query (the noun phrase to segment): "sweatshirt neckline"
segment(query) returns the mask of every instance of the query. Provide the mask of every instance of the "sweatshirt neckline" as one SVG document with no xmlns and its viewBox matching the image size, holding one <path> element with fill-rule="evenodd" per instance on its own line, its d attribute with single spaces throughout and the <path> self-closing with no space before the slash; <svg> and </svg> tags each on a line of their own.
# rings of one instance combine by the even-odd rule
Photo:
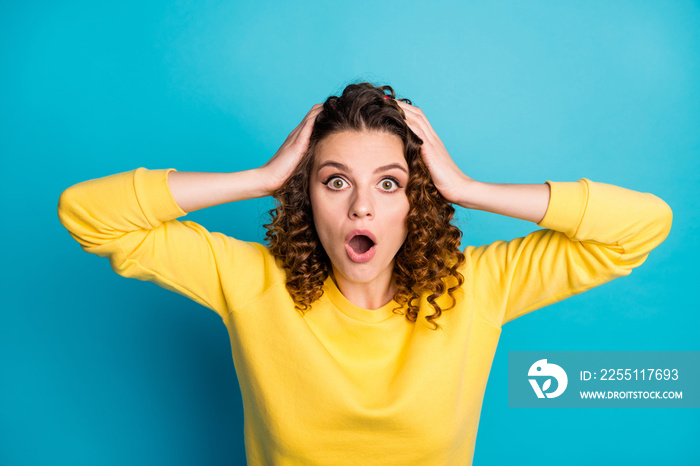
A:
<svg viewBox="0 0 700 466">
<path fill-rule="evenodd" d="M 378 323 L 397 315 L 392 310 L 400 307 L 396 301 L 392 299 L 389 303 L 377 309 L 372 310 L 363 308 L 352 303 L 344 296 L 330 276 L 326 280 L 324 285 L 329 299 L 332 303 L 340 312 L 353 319 L 367 323 Z"/>
</svg>

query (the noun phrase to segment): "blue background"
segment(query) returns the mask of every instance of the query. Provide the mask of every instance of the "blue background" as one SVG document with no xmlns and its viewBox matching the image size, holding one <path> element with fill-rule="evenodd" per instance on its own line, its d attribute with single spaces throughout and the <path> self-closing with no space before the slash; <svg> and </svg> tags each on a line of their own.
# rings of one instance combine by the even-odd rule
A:
<svg viewBox="0 0 700 466">
<path fill-rule="evenodd" d="M 546 180 L 572 181 L 583 177 L 657 194 L 672 206 L 676 218 L 669 238 L 631 276 L 528 315 L 505 326 L 486 391 L 476 445 L 475 464 L 542 465 L 558 459 L 566 464 L 699 464 L 700 415 L 697 410 L 651 409 L 507 409 L 507 350 L 699 350 L 696 290 L 700 137 L 700 4 L 691 1 L 365 2 L 124 1 L 0 2 L 0 141 L 3 213 L 2 322 L 0 329 L 0 463 L 11 465 L 214 465 L 243 463 L 242 407 L 225 328 L 213 312 L 148 283 L 125 280 L 112 272 L 107 261 L 84 253 L 57 221 L 56 205 L 60 191 L 77 182 L 139 167 L 203 171 L 236 171 L 262 165 L 313 105 L 357 79 L 389 84 L 422 108 L 454 158 L 467 174 L 484 182 L 540 183 Z M 244 240 L 261 240 L 270 199 L 219 206 L 190 214 L 187 218 Z M 523 235 L 536 228 L 531 224 L 486 213 L 459 211 L 466 244 L 480 244 Z"/>
</svg>

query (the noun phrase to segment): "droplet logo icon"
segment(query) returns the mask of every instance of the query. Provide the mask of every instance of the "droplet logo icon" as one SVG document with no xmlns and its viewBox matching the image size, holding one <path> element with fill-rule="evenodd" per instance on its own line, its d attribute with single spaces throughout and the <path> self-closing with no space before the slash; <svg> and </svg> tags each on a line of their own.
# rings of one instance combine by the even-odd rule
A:
<svg viewBox="0 0 700 466">
<path fill-rule="evenodd" d="M 548 363 L 546 358 L 533 363 L 528 372 L 528 377 L 541 377 L 545 376 L 552 377 L 557 380 L 557 388 L 552 392 L 547 394 L 547 390 L 550 388 L 552 379 L 550 378 L 545 381 L 541 388 L 536 379 L 532 378 L 528 379 L 538 398 L 554 398 L 560 396 L 566 389 L 568 382 L 568 378 L 565 371 L 559 366 L 555 364 Z"/>
</svg>

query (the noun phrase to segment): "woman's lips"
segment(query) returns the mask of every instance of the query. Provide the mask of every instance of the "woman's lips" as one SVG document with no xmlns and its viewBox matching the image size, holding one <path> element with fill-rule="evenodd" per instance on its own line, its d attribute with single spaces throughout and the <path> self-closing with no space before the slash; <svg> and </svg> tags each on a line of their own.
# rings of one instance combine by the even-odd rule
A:
<svg viewBox="0 0 700 466">
<path fill-rule="evenodd" d="M 377 242 L 375 237 L 370 231 L 357 229 L 352 231 L 346 236 L 345 247 L 347 253 L 349 257 L 353 262 L 362 263 L 370 261 L 374 256 L 376 252 Z M 365 236 L 371 240 L 373 244 L 369 249 L 364 252 L 357 252 L 351 245 L 351 240 L 359 235 Z"/>
</svg>

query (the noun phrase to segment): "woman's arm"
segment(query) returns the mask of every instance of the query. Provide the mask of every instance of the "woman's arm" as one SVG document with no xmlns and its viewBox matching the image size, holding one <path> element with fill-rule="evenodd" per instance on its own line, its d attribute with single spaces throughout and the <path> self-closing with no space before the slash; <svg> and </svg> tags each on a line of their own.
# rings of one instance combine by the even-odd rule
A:
<svg viewBox="0 0 700 466">
<path fill-rule="evenodd" d="M 299 125 L 290 134 L 275 155 L 263 166 L 257 169 L 231 173 L 177 172 L 171 172 L 168 177 L 168 183 L 173 197 L 182 210 L 189 212 L 216 205 L 242 200 L 269 196 L 279 189 L 297 166 L 308 146 L 309 139 L 315 120 L 322 108 L 322 104 L 315 104 Z"/>
<path fill-rule="evenodd" d="M 480 182 L 469 178 L 463 182 L 458 189 L 462 196 L 455 203 L 465 208 L 485 211 L 538 223 L 543 219 L 548 207 L 550 196 L 550 188 L 548 184 L 505 184 Z"/>
<path fill-rule="evenodd" d="M 651 251 L 668 236 L 672 222 L 672 211 L 665 202 L 652 194 L 639 192 L 608 184 L 583 179 L 576 182 L 549 182 L 551 196 L 546 216 L 537 224 L 545 229 L 534 231 L 525 237 L 478 247 L 468 247 L 465 251 L 472 273 L 473 294 L 476 302 L 491 322 L 501 325 L 522 315 L 631 273 L 633 269 L 643 264 Z"/>
<path fill-rule="evenodd" d="M 278 274 L 274 258 L 263 245 L 239 241 L 220 233 L 212 233 L 196 223 L 176 220 L 190 211 L 226 202 L 257 197 L 271 193 L 286 179 L 303 155 L 313 123 L 318 112 L 315 106 L 301 124 L 295 129 L 272 159 L 261 168 L 239 173 L 179 173 L 172 170 L 147 170 L 143 168 L 79 183 L 66 189 L 59 198 L 58 211 L 60 221 L 85 251 L 109 259 L 114 271 L 125 277 L 151 281 L 163 287 L 180 293 L 214 310 L 226 320 L 229 311 L 256 297 L 270 286 L 284 279 L 284 274 Z"/>
<path fill-rule="evenodd" d="M 465 175 L 454 162 L 441 141 L 420 109 L 402 102 L 396 101 L 404 112 L 409 126 L 414 133 L 423 140 L 422 152 L 424 161 L 430 172 L 434 183 L 442 195 L 450 202 L 469 209 L 481 210 L 539 223 L 544 217 L 548 207 L 551 190 L 547 184 L 504 184 L 479 182 Z"/>
<path fill-rule="evenodd" d="M 525 237 L 466 249 L 467 265 L 464 270 L 478 309 L 486 319 L 498 326 L 531 311 L 582 292 L 618 277 L 625 276 L 645 261 L 649 253 L 665 239 L 671 229 L 672 213 L 668 205 L 656 196 L 585 179 L 574 182 L 548 182 L 542 185 L 511 185 L 476 182 L 460 171 L 420 110 L 400 102 L 410 127 L 423 141 L 422 156 L 438 189 L 447 200 L 464 207 L 488 211 L 535 222 L 546 230 L 536 230 Z"/>
<path fill-rule="evenodd" d="M 167 179 L 170 190 L 175 201 L 184 212 L 190 212 L 215 205 L 268 196 L 272 194 L 272 190 L 266 187 L 267 181 L 264 171 L 259 168 L 245 171 L 225 173 L 191 172 L 170 172 Z"/>
</svg>

